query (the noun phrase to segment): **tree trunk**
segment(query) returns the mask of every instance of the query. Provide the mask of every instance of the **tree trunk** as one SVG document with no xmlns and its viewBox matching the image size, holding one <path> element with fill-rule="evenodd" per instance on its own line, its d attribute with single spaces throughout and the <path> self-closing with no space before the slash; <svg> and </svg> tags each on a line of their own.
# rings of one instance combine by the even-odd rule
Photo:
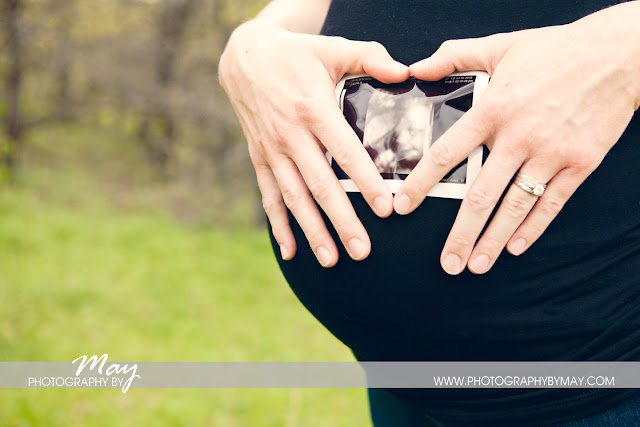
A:
<svg viewBox="0 0 640 427">
<path fill-rule="evenodd" d="M 22 79 L 24 71 L 23 60 L 23 49 L 20 30 L 20 24 L 22 0 L 5 0 L 6 27 L 8 62 L 8 74 L 5 82 L 6 94 L 7 114 L 5 118 L 5 132 L 6 138 L 4 143 L 0 148 L 0 166 L 11 181 L 15 176 L 17 162 L 23 139 L 24 123 L 20 107 L 20 100 L 22 88 Z"/>
<path fill-rule="evenodd" d="M 147 113 L 143 116 L 138 133 L 142 144 L 147 152 L 151 163 L 155 168 L 165 175 L 168 173 L 169 163 L 173 157 L 176 135 L 176 122 L 171 104 L 170 91 L 175 75 L 175 69 L 176 57 L 180 50 L 183 36 L 187 26 L 189 16 L 194 4 L 194 0 L 165 0 L 165 6 L 158 21 L 158 33 L 156 47 L 156 57 L 155 78 L 161 96 L 152 100 Z"/>
<path fill-rule="evenodd" d="M 57 86 L 55 96 L 55 111 L 53 115 L 57 120 L 64 121 L 71 121 L 75 116 L 73 104 L 71 88 L 72 80 L 72 69 L 74 52 L 70 32 L 76 17 L 75 3 L 70 0 L 65 0 L 58 2 L 51 3 L 56 9 L 57 18 L 56 33 L 57 42 L 56 57 L 56 80 Z"/>
</svg>

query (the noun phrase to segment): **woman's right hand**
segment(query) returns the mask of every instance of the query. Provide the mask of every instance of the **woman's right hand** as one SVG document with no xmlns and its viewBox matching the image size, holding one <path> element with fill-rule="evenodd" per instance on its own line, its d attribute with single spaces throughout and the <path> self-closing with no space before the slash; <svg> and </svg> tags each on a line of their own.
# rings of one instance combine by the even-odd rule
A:
<svg viewBox="0 0 640 427">
<path fill-rule="evenodd" d="M 346 73 L 366 73 L 386 83 L 402 82 L 409 77 L 409 68 L 393 60 L 382 45 L 372 42 L 359 42 L 339 38 L 289 32 L 266 20 L 256 19 L 239 26 L 230 39 L 221 59 L 219 69 L 220 83 L 228 95 L 244 131 L 262 195 L 263 205 L 284 259 L 289 261 L 296 253 L 296 243 L 289 224 L 287 208 L 291 211 L 302 229 L 320 264 L 326 267 L 334 266 L 338 259 L 338 250 L 321 216 L 314 199 L 325 212 L 351 257 L 357 261 L 368 257 L 371 246 L 368 235 L 325 157 L 326 149 L 355 183 L 368 203 L 379 217 L 387 217 L 393 210 L 392 195 L 359 139 L 343 117 L 335 98 L 335 85 Z"/>
</svg>

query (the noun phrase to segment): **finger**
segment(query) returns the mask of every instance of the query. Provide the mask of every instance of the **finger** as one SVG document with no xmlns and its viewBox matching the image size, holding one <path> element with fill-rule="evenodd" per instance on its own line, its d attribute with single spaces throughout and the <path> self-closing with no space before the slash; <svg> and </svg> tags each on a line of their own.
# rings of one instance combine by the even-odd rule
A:
<svg viewBox="0 0 640 427">
<path fill-rule="evenodd" d="M 297 247 L 293 233 L 290 226 L 288 213 L 275 177 L 266 161 L 254 160 L 252 155 L 252 159 L 256 173 L 258 185 L 260 189 L 262 197 L 262 204 L 271 225 L 273 234 L 280 248 L 281 256 L 283 260 L 289 260 L 293 258 L 297 250 Z"/>
<path fill-rule="evenodd" d="M 317 50 L 320 58 L 324 59 L 326 67 L 335 83 L 347 73 L 362 73 L 367 74 L 384 83 L 395 83 L 405 81 L 410 75 L 409 67 L 394 60 L 383 45 L 377 42 L 370 42 L 354 41 L 339 37 L 330 37 L 328 43 L 318 43 Z"/>
<path fill-rule="evenodd" d="M 511 33 L 503 33 L 480 38 L 453 40 L 445 41 L 435 53 L 430 57 L 411 65 L 410 70 L 414 77 L 424 80 L 439 80 L 456 71 L 486 71 L 491 74 L 512 43 L 515 36 Z"/>
<path fill-rule="evenodd" d="M 332 267 L 338 261 L 338 253 L 337 248 L 304 181 L 292 160 L 283 155 L 278 155 L 277 158 L 268 158 L 285 204 L 298 222 L 320 264 L 324 267 Z"/>
<path fill-rule="evenodd" d="M 444 270 L 449 274 L 458 274 L 464 270 L 475 243 L 502 194 L 512 178 L 524 160 L 512 155 L 504 153 L 497 147 L 488 157 L 478 176 L 464 198 L 453 226 L 445 243 L 441 256 L 441 263 Z"/>
<path fill-rule="evenodd" d="M 311 131 L 333 157 L 333 159 L 354 182 L 373 211 L 380 217 L 388 217 L 392 212 L 393 200 L 391 191 L 384 181 L 368 153 L 360 140 L 337 107 L 335 100 L 318 100 L 316 107 L 310 110 L 304 115 Z M 324 159 L 324 166 L 327 171 L 327 177 L 336 177 Z M 304 160 L 306 155 L 300 150 L 296 162 Z M 341 188 L 339 193 L 345 193 Z M 345 204 L 341 209 L 347 209 Z"/>
<path fill-rule="evenodd" d="M 517 256 L 525 252 L 544 232 L 549 225 L 562 209 L 566 202 L 587 177 L 583 174 L 571 169 L 564 169 L 557 173 L 549 183 L 544 193 L 537 202 L 534 208 L 510 239 L 507 248 L 510 253 Z"/>
<path fill-rule="evenodd" d="M 480 110 L 472 108 L 457 121 L 435 142 L 431 146 L 417 165 L 400 186 L 394 198 L 394 209 L 398 214 L 405 215 L 411 212 L 420 205 L 431 189 L 435 185 L 449 172 L 466 158 L 478 146 L 485 142 L 491 133 L 491 130 L 478 112 Z"/>
<path fill-rule="evenodd" d="M 307 147 L 303 150 L 299 149 L 292 152 L 292 158 L 300 171 L 310 192 L 326 214 L 334 227 L 351 258 L 361 260 L 367 257 L 371 250 L 370 240 L 365 229 L 358 218 L 349 199 L 325 158 L 320 146 L 314 141 L 304 142 L 304 139 L 312 137 L 301 133 L 297 137 L 300 147 Z"/>
<path fill-rule="evenodd" d="M 273 234 L 280 248 L 281 256 L 283 260 L 288 260 L 292 259 L 297 251 L 296 241 L 290 226 L 288 213 L 276 180 L 274 175 L 262 152 L 254 142 L 252 130 L 253 127 L 246 122 L 241 115 L 237 115 L 248 143 L 250 158 L 255 170 L 257 181 L 261 194 L 263 207 L 271 225 Z"/>
<path fill-rule="evenodd" d="M 274 175 L 262 152 L 253 137 L 254 126 L 250 124 L 236 111 L 236 114 L 239 119 L 243 132 L 247 141 L 250 158 L 255 170 L 258 185 L 261 193 L 263 209 L 267 215 L 274 236 L 280 248 L 281 256 L 283 260 L 289 260 L 293 258 L 297 250 L 297 246 L 289 222 L 289 217 Z"/>
<path fill-rule="evenodd" d="M 490 224 L 474 248 L 468 262 L 469 270 L 476 274 L 484 274 L 491 268 L 513 234 L 525 219 L 538 200 L 538 196 L 532 195 L 513 182 L 508 190 Z M 519 173 L 544 183 L 548 182 L 556 173 L 560 169 L 559 165 L 547 164 L 531 161 L 524 164 L 520 169 Z"/>
</svg>

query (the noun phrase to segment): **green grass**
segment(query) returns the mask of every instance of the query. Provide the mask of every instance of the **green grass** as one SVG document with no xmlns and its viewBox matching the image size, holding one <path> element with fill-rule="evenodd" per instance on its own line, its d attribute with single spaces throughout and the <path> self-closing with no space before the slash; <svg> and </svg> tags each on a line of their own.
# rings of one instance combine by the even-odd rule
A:
<svg viewBox="0 0 640 427">
<path fill-rule="evenodd" d="M 112 171 L 123 170 L 140 159 L 125 141 L 79 127 L 50 129 L 31 136 L 23 173 L 17 187 L 0 189 L 0 361 L 70 361 L 83 354 L 109 354 L 110 360 L 149 361 L 330 361 L 353 360 L 352 354 L 303 309 L 282 278 L 264 231 L 245 228 L 220 229 L 181 224 L 159 209 L 135 203 L 122 207 L 109 194 L 112 182 L 127 179 L 129 188 L 148 181 L 145 171 L 128 178 Z M 369 426 L 365 390 L 293 389 L 254 390 L 178 389 L 131 389 L 126 395 L 117 389 L 0 389 L 0 425 L 106 425 L 315 426 Z M 44 143 L 54 137 L 65 147 L 58 150 Z M 87 161 L 83 150 L 100 161 Z"/>
</svg>

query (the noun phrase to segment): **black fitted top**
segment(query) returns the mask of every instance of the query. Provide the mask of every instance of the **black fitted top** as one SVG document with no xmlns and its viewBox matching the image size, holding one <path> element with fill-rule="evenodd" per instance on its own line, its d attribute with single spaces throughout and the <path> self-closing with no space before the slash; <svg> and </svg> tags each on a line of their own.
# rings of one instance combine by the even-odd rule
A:
<svg viewBox="0 0 640 427">
<path fill-rule="evenodd" d="M 505 251 L 488 274 L 474 275 L 466 271 L 457 276 L 448 276 L 439 265 L 440 254 L 459 207 L 460 200 L 427 198 L 413 214 L 380 219 L 373 214 L 358 192 L 348 194 L 372 240 L 371 256 L 360 262 L 352 261 L 342 247 L 338 264 L 329 270 L 319 266 L 294 218 L 290 217 L 299 250 L 293 260 L 279 264 L 293 291 L 314 316 L 351 349 L 359 360 L 515 360 L 640 360 L 640 134 L 640 121 L 637 114 L 620 140 L 608 154 L 599 168 L 584 182 L 541 238 L 523 255 L 515 258 Z M 599 1 L 544 0 L 524 2 L 510 0 L 458 1 L 413 1 L 333 0 L 322 34 L 382 42 L 396 60 L 409 64 L 432 54 L 447 39 L 477 37 L 502 32 L 567 23 L 617 2 Z M 554 422 L 603 410 L 628 397 L 633 390 L 462 389 L 394 390 L 394 393 L 445 419 L 491 425 Z"/>
</svg>

